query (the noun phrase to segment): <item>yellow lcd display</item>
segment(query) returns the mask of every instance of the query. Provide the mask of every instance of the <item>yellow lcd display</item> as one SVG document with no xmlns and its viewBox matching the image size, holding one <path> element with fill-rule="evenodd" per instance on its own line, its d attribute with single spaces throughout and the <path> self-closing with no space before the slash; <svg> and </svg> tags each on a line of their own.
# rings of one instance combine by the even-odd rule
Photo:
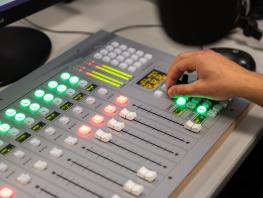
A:
<svg viewBox="0 0 263 198">
<path fill-rule="evenodd" d="M 163 72 L 159 71 L 155 69 L 150 72 L 144 77 L 137 82 L 137 84 L 144 88 L 152 90 L 153 89 L 157 86 L 163 81 L 165 80 L 167 75 Z"/>
</svg>

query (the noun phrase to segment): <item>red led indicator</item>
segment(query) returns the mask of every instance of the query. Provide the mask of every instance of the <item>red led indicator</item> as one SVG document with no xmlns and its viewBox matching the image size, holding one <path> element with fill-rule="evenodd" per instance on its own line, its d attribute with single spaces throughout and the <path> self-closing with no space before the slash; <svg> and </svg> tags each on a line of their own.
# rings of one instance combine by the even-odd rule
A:
<svg viewBox="0 0 263 198">
<path fill-rule="evenodd" d="M 119 106 L 124 106 L 128 104 L 128 97 L 124 96 L 120 95 L 122 96 L 117 97 L 116 100 L 116 104 L 121 105 Z"/>
<path fill-rule="evenodd" d="M 13 190 L 10 188 L 5 186 L 1 186 L 0 189 L 0 198 L 15 198 L 15 194 L 14 190 Z"/>
<path fill-rule="evenodd" d="M 92 131 L 91 127 L 90 127 L 86 125 L 81 125 L 83 126 L 79 127 L 78 131 L 78 135 L 81 137 L 87 137 L 91 135 Z"/>
<path fill-rule="evenodd" d="M 104 109 L 104 113 L 107 115 L 113 115 L 117 112 L 117 108 L 115 106 L 111 105 L 107 105 Z"/>
<path fill-rule="evenodd" d="M 100 115 L 96 115 L 91 118 L 91 122 L 96 126 L 101 126 L 104 122 L 104 117 Z"/>
</svg>

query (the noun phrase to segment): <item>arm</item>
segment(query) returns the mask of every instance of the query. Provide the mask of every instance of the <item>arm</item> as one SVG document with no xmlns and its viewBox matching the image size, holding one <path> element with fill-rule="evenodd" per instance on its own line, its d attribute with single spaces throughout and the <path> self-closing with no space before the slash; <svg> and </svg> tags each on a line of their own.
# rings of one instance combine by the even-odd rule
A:
<svg viewBox="0 0 263 198">
<path fill-rule="evenodd" d="M 223 100 L 231 98 L 236 96 L 245 98 L 259 105 L 263 106 L 263 76 L 254 72 L 249 71 L 219 54 L 214 52 L 210 50 L 205 50 L 201 51 L 195 52 L 190 52 L 179 55 L 174 62 L 170 67 L 168 71 L 167 82 L 167 91 L 169 96 L 178 95 L 203 96 L 210 97 L 216 100 Z M 175 85 L 174 82 L 186 71 L 197 71 L 198 76 L 198 80 L 193 83 L 185 85 Z"/>
</svg>

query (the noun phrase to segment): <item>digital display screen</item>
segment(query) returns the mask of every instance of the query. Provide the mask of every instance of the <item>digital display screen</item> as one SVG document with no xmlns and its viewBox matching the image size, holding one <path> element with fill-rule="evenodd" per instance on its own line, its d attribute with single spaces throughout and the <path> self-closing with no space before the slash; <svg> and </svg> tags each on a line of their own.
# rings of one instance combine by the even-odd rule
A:
<svg viewBox="0 0 263 198">
<path fill-rule="evenodd" d="M 10 9 L 11 8 L 19 5 L 28 1 L 30 0 L 0 0 L 0 12 L 6 10 Z"/>
<path fill-rule="evenodd" d="M 150 72 L 144 77 L 137 82 L 137 84 L 144 88 L 152 90 L 153 89 L 158 86 L 161 82 L 165 80 L 167 75 L 163 72 L 159 71 L 155 69 Z"/>
</svg>

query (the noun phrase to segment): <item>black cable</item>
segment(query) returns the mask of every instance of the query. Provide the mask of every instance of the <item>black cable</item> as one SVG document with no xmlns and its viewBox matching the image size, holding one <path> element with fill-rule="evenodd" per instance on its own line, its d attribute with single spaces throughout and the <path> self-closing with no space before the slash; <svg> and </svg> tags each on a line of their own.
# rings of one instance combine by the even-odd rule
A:
<svg viewBox="0 0 263 198">
<path fill-rule="evenodd" d="M 36 24 L 28 19 L 24 19 L 24 21 L 25 21 L 32 26 L 38 29 L 49 32 L 61 34 L 78 34 L 89 35 L 89 36 L 94 34 L 95 33 L 85 31 L 81 31 L 65 30 L 55 30 L 40 26 L 37 24 Z"/>
<path fill-rule="evenodd" d="M 159 27 L 163 27 L 159 24 L 142 24 L 138 25 L 132 25 L 126 26 L 113 30 L 112 33 L 116 33 L 130 29 L 141 28 L 150 28 Z"/>
</svg>

